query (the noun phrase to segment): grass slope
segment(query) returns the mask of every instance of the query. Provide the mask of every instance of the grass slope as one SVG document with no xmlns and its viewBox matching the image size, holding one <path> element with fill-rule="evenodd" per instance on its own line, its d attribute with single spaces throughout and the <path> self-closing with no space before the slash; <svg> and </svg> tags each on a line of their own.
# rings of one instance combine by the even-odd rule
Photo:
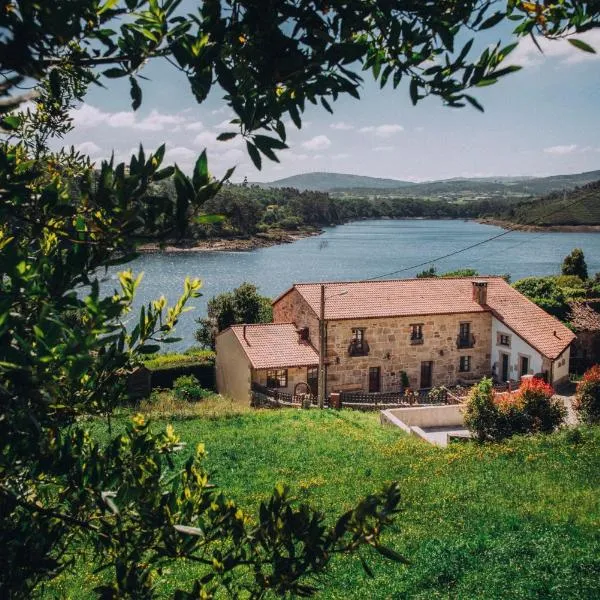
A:
<svg viewBox="0 0 600 600">
<path fill-rule="evenodd" d="M 388 563 L 371 555 L 367 557 L 375 572 L 374 580 L 365 575 L 356 557 L 336 558 L 327 577 L 320 582 L 319 598 L 333 599 L 532 598 L 597 598 L 600 575 L 599 497 L 600 471 L 600 428 L 543 437 L 519 438 L 498 446 L 457 445 L 443 451 L 391 428 L 381 428 L 377 415 L 346 411 L 287 411 L 228 412 L 218 418 L 199 418 L 177 421 L 174 428 L 191 447 L 203 440 L 208 450 L 207 463 L 215 481 L 245 507 L 254 507 L 269 494 L 276 481 L 289 482 L 299 500 L 305 500 L 334 516 L 349 508 L 362 497 L 391 481 L 400 480 L 403 492 L 402 512 L 397 518 L 397 530 L 389 534 L 387 541 L 411 561 L 409 567 Z M 47 590 L 47 597 L 87 598 L 92 579 L 83 560 L 70 576 L 64 576 Z M 180 565 L 167 577 L 189 584 L 194 568 Z M 105 423 L 93 424 L 94 435 L 107 440 Z M 171 588 L 167 581 L 160 588 L 166 592 Z M 167 421 L 155 421 L 155 426 L 164 427 Z"/>
</svg>

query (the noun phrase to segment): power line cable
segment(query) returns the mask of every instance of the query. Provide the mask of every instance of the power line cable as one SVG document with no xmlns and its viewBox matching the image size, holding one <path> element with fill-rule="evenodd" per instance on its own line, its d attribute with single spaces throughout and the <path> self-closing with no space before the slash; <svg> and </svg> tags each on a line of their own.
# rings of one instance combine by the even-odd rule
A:
<svg viewBox="0 0 600 600">
<path fill-rule="evenodd" d="M 539 224 L 540 220 L 562 211 L 584 200 L 584 198 L 579 198 L 574 201 L 566 205 L 562 205 L 561 207 L 546 214 L 541 215 L 536 221 L 517 225 L 491 237 L 449 253 L 420 263 L 391 272 L 381 274 L 365 279 L 365 282 L 388 277 L 437 262 L 456 255 L 471 249 L 475 248 L 516 231 L 522 227 L 535 225 Z"/>
</svg>

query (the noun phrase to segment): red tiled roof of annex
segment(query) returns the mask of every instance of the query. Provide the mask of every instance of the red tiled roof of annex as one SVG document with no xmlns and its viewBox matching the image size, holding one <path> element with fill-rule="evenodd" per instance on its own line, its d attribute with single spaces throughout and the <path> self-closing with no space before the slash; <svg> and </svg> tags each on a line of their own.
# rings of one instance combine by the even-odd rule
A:
<svg viewBox="0 0 600 600">
<path fill-rule="evenodd" d="M 484 276 L 473 278 L 428 278 L 397 280 L 340 282 L 325 283 L 325 319 L 329 320 L 464 313 L 491 312 L 520 337 L 549 359 L 556 359 L 576 337 L 567 327 L 533 303 L 513 288 L 501 277 Z M 318 316 L 320 311 L 320 283 L 298 283 L 275 300 L 274 304 L 295 288 Z M 473 283 L 477 281 L 487 283 L 487 304 L 482 306 L 473 299 Z"/>
<path fill-rule="evenodd" d="M 307 340 L 301 340 L 295 324 L 291 323 L 270 323 L 266 324 L 235 325 L 230 327 L 248 358 L 253 368 L 259 369 L 310 366 L 318 364 L 318 354 L 314 347 Z"/>
</svg>

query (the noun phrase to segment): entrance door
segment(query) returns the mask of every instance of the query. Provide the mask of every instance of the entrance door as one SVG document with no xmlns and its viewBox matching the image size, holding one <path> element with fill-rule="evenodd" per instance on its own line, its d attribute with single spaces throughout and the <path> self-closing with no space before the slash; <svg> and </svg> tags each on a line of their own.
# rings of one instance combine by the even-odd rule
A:
<svg viewBox="0 0 600 600">
<path fill-rule="evenodd" d="M 529 372 L 529 357 L 525 356 L 520 356 L 519 358 L 520 368 L 519 370 L 520 376 L 527 375 Z"/>
<path fill-rule="evenodd" d="M 432 384 L 432 368 L 433 364 L 432 361 L 425 361 L 421 363 L 421 367 L 420 388 L 430 388 Z"/>
<path fill-rule="evenodd" d="M 311 394 L 314 396 L 318 396 L 318 367 L 307 367 L 307 383 L 310 388 Z"/>
<path fill-rule="evenodd" d="M 501 382 L 505 382 L 509 380 L 509 355 L 501 352 Z"/>
<path fill-rule="evenodd" d="M 370 367 L 369 370 L 369 393 L 376 393 L 381 391 L 381 371 L 380 367 Z"/>
</svg>

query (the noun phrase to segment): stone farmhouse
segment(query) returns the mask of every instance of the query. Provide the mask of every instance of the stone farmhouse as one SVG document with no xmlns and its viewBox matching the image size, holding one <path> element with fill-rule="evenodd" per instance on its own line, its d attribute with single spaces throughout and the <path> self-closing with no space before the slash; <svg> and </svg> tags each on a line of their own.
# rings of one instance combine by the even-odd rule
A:
<svg viewBox="0 0 600 600">
<path fill-rule="evenodd" d="M 325 392 L 398 392 L 406 381 L 412 389 L 423 389 L 441 385 L 468 384 L 490 374 L 498 381 L 517 381 L 526 374 L 542 375 L 554 385 L 568 377 L 570 345 L 575 336 L 567 327 L 526 298 L 499 277 L 441 278 L 296 284 L 273 301 L 273 323 L 233 326 L 217 335 L 216 379 L 219 392 L 239 400 L 250 400 L 252 383 L 294 394 L 299 384 L 316 394 L 319 378 L 319 352 L 323 352 Z"/>
</svg>

